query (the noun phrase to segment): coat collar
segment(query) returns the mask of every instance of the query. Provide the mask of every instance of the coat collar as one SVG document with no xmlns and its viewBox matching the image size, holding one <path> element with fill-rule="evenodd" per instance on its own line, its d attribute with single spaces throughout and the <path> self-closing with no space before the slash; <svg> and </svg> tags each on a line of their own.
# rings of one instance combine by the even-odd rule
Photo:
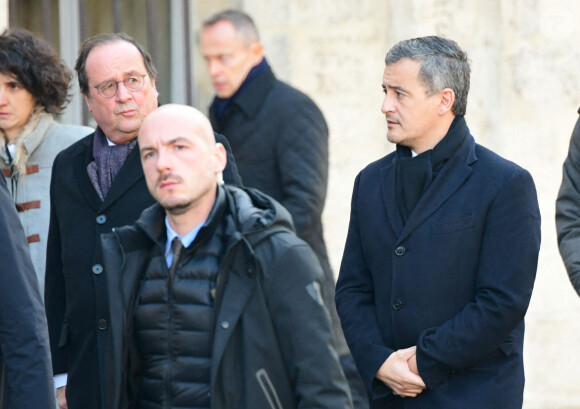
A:
<svg viewBox="0 0 580 409">
<path fill-rule="evenodd" d="M 248 117 L 251 118 L 255 116 L 263 105 L 269 91 L 275 83 L 276 79 L 270 67 L 268 67 L 244 89 L 235 97 L 232 103 Z M 226 113 L 226 117 L 230 114 Z"/>
<path fill-rule="evenodd" d="M 466 136 L 463 142 L 443 167 L 433 182 L 426 190 L 420 198 L 405 224 L 404 224 L 396 203 L 394 154 L 392 160 L 380 170 L 381 174 L 381 192 L 384 205 L 390 225 L 398 237 L 399 242 L 404 240 L 421 224 L 439 208 L 464 182 L 470 175 L 472 171 L 472 165 L 477 159 L 475 152 L 475 142 L 466 125 L 465 127 Z"/>
<path fill-rule="evenodd" d="M 23 144 L 27 151 L 29 156 L 38 148 L 47 132 L 48 128 L 55 122 L 52 115 L 47 113 L 41 113 L 39 120 L 37 124 L 30 134 L 23 139 Z"/>
</svg>

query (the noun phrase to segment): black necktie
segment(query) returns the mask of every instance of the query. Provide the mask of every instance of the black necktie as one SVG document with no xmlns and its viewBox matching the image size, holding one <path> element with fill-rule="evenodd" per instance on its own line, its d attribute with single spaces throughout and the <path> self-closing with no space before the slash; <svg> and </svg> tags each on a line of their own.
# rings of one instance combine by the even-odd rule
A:
<svg viewBox="0 0 580 409">
<path fill-rule="evenodd" d="M 170 274 L 171 275 L 172 275 L 175 269 L 181 251 L 183 247 L 183 245 L 179 237 L 175 237 L 172 241 L 171 243 L 171 247 L 173 252 L 173 259 L 169 270 Z"/>
</svg>

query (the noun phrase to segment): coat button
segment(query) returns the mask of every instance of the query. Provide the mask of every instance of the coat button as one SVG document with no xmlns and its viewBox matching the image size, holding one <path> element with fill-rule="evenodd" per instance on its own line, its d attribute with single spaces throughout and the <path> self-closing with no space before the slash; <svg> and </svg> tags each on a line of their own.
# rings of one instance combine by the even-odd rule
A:
<svg viewBox="0 0 580 409">
<path fill-rule="evenodd" d="M 397 300 L 394 301 L 392 306 L 395 311 L 399 311 L 402 307 L 403 306 L 403 302 L 402 301 L 397 299 Z"/>
<path fill-rule="evenodd" d="M 99 264 L 95 264 L 94 266 L 93 264 L 92 271 L 93 273 L 99 275 L 97 274 L 101 274 L 103 271 L 103 266 Z"/>
<path fill-rule="evenodd" d="M 107 219 L 106 215 L 102 214 L 100 215 L 98 215 L 96 219 L 97 224 L 103 225 L 102 224 L 106 223 Z"/>
<path fill-rule="evenodd" d="M 105 330 L 107 328 L 108 324 L 107 320 L 105 319 L 100 319 L 98 322 L 98 329 L 101 330 Z"/>
<path fill-rule="evenodd" d="M 229 327 L 229 322 L 225 321 L 224 320 L 221 324 L 222 329 L 227 330 Z"/>
<path fill-rule="evenodd" d="M 401 256 L 406 252 L 406 248 L 403 246 L 401 245 L 397 247 L 396 246 L 395 253 L 397 256 Z"/>
</svg>

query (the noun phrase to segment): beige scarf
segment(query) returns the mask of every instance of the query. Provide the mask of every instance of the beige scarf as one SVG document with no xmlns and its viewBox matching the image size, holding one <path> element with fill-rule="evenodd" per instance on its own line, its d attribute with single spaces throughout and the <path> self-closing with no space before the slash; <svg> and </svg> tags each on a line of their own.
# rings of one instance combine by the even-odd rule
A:
<svg viewBox="0 0 580 409">
<path fill-rule="evenodd" d="M 15 152 L 12 159 L 13 159 L 12 163 L 16 172 L 20 175 L 26 175 L 26 165 L 29 154 L 24 144 L 25 139 L 34 131 L 38 124 L 44 111 L 43 111 L 42 107 L 37 106 L 33 110 L 29 119 L 22 131 L 17 137 L 15 141 L 8 142 L 5 132 L 0 129 L 0 135 L 2 142 L 2 148 L 8 143 L 15 143 Z"/>
</svg>

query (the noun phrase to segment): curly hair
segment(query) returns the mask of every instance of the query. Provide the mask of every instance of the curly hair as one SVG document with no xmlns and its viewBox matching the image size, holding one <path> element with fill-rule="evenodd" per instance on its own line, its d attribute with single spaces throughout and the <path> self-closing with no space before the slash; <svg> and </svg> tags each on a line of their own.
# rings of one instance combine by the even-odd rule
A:
<svg viewBox="0 0 580 409">
<path fill-rule="evenodd" d="M 71 98 L 70 89 L 72 73 L 65 63 L 47 41 L 24 29 L 19 28 L 4 31 L 0 37 L 0 73 L 7 75 L 14 75 L 23 87 L 32 94 L 36 101 L 37 106 L 41 106 L 46 112 L 57 116 L 61 114 Z"/>
</svg>

